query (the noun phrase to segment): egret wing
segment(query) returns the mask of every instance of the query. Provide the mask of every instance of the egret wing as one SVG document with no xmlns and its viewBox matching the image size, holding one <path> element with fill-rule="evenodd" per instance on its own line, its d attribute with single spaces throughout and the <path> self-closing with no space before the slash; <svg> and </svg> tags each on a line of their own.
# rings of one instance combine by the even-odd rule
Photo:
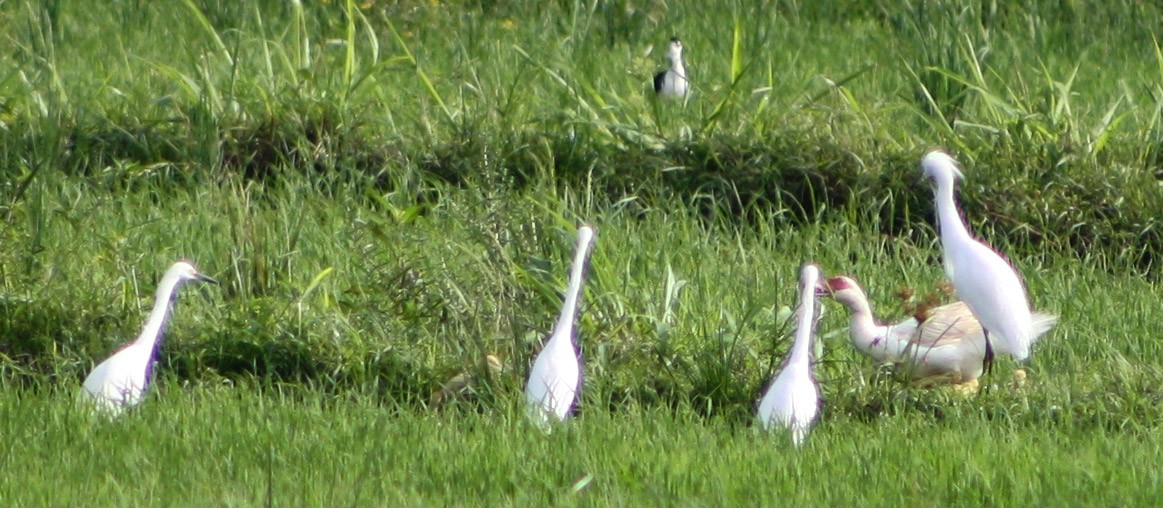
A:
<svg viewBox="0 0 1163 508">
<path fill-rule="evenodd" d="M 1030 312 L 1024 288 L 1014 268 L 993 249 L 979 242 L 971 241 L 951 259 L 957 268 L 953 281 L 958 297 L 968 305 L 983 327 L 1000 340 L 994 340 L 994 347 L 999 352 L 1013 355 L 1019 361 L 1028 357 Z"/>
<path fill-rule="evenodd" d="M 974 316 L 969 308 L 964 302 L 958 301 L 932 310 L 911 339 L 912 344 L 922 349 L 939 347 L 969 341 L 979 341 L 984 342 L 984 331 L 980 322 Z"/>
</svg>

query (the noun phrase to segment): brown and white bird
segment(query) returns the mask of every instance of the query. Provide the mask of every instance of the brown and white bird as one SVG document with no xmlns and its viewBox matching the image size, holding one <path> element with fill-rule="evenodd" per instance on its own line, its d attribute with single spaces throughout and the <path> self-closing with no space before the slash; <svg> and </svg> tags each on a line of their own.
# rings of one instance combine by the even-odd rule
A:
<svg viewBox="0 0 1163 508">
<path fill-rule="evenodd" d="M 982 375 L 987 358 L 985 334 L 980 322 L 975 318 L 967 305 L 960 301 L 925 310 L 920 316 L 913 316 L 891 325 L 877 323 L 866 295 L 856 282 L 848 277 L 840 276 L 828 279 L 826 283 L 830 296 L 848 308 L 850 313 L 850 339 L 855 347 L 878 362 L 893 363 L 897 371 L 905 374 L 921 385 L 956 384 L 975 382 Z M 1035 312 L 1032 316 L 1035 340 L 1048 331 L 1057 321 L 1056 316 Z"/>
<path fill-rule="evenodd" d="M 440 407 L 455 401 L 470 398 L 475 394 L 479 381 L 477 376 L 466 371 L 457 374 L 443 383 L 439 389 L 433 392 L 430 402 L 430 407 Z M 489 376 L 495 377 L 501 375 L 505 367 L 498 357 L 489 353 L 485 358 Z"/>
</svg>

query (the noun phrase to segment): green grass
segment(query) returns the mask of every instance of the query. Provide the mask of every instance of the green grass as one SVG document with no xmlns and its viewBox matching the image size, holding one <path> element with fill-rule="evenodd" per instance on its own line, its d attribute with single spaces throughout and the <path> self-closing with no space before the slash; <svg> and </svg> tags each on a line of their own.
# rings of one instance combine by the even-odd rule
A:
<svg viewBox="0 0 1163 508">
<path fill-rule="evenodd" d="M 1084 422 L 1049 408 L 1039 396 L 1000 395 L 944 404 L 941 417 L 912 409 L 903 396 L 895 400 L 901 414 L 864 420 L 828 413 L 804 448 L 796 451 L 784 436 L 771 436 L 748 426 L 689 417 L 690 412 L 640 409 L 589 413 L 547 437 L 527 424 L 520 408 L 509 405 L 481 414 L 470 412 L 421 413 L 391 409 L 361 396 L 337 398 L 311 391 L 290 394 L 222 387 L 187 389 L 168 386 L 146 406 L 118 422 L 104 422 L 74 408 L 71 393 L 53 393 L 25 399 L 7 393 L 2 400 L 6 474 L 0 492 L 8 502 L 24 505 L 105 503 L 122 505 L 287 504 L 325 505 L 538 504 L 706 504 L 760 502 L 835 504 L 858 500 L 869 505 L 1079 502 L 1089 504 L 1147 503 L 1159 480 L 1153 472 L 1160 437 L 1158 426 L 1120 425 L 1113 417 Z"/>
<path fill-rule="evenodd" d="M 75 0 L 0 2 L 0 33 L 10 50 L 0 58 L 0 431 L 6 504 L 224 505 L 513 504 L 753 504 L 758 500 L 820 504 L 1145 504 L 1155 490 L 1163 375 L 1159 298 L 1163 54 L 1153 37 L 1163 13 L 1137 2 L 1035 2 L 1023 7 L 947 2 L 843 2 L 835 6 L 720 2 L 715 9 L 627 2 L 488 3 L 352 2 L 238 4 L 193 0 L 169 6 L 124 2 L 96 11 Z M 993 390 L 971 399 L 901 386 L 847 346 L 841 308 L 826 301 L 817 371 L 825 401 L 824 415 L 803 451 L 752 427 L 754 401 L 788 348 L 797 272 L 805 261 L 858 278 L 885 319 L 901 316 L 898 288 L 931 294 L 943 279 L 929 189 L 919 178 L 918 160 L 934 144 L 951 149 L 968 174 L 959 199 L 973 230 L 1009 255 L 1025 276 L 1035 308 L 1062 316 L 1059 325 L 1037 346 L 1023 390 L 1008 389 L 1013 361 L 999 360 Z M 549 437 L 532 432 L 524 420 L 520 390 L 529 364 L 557 315 L 577 223 L 599 228 L 579 321 L 588 374 L 581 417 Z M 177 258 L 189 258 L 222 285 L 185 288 L 161 351 L 158 388 L 142 407 L 116 422 L 97 421 L 71 405 L 87 370 L 138 331 L 161 272 Z M 644 93 L 670 35 L 682 36 L 696 92 L 688 102 L 658 101 Z M 480 399 L 445 412 L 426 407 L 431 393 L 457 371 L 483 372 L 486 353 L 497 353 L 508 369 L 480 388 Z"/>
</svg>

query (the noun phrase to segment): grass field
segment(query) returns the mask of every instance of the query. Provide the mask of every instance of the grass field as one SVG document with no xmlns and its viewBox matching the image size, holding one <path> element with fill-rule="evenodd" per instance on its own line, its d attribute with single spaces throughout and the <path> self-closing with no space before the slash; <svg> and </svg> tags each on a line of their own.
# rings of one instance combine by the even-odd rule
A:
<svg viewBox="0 0 1163 508">
<path fill-rule="evenodd" d="M 170 2 L 121 2 L 96 11 L 76 0 L 0 2 L 0 165 L 0 464 L 0 503 L 7 505 L 726 505 L 1148 505 L 1155 499 L 1163 398 L 1159 253 L 1163 251 L 1163 54 L 1154 38 L 1163 11 L 1137 2 L 839 2 L 826 8 L 794 3 L 717 2 L 710 8 L 659 2 Z M 985 392 L 969 398 L 901 385 L 849 348 L 842 309 L 825 300 L 816 370 L 825 401 L 820 421 L 803 450 L 753 427 L 753 403 L 789 347 L 797 272 L 805 261 L 858 277 L 885 320 L 904 314 L 899 289 L 934 295 L 943 279 L 928 183 L 921 182 L 918 160 L 931 146 L 946 146 L 965 166 L 960 202 L 972 230 L 1007 254 L 1024 275 L 1035 309 L 1058 314 L 1061 322 L 1035 349 L 1024 387 L 1010 388 L 1013 360 L 1000 360 Z M 599 229 L 579 319 L 587 377 L 579 419 L 545 437 L 525 422 L 521 389 L 530 363 L 556 316 L 579 222 Z M 158 383 L 144 404 L 116 422 L 93 417 L 74 403 L 90 367 L 138 332 L 163 269 L 187 257 L 222 285 L 185 288 L 160 352 Z M 671 35 L 682 36 L 695 93 L 686 101 L 655 101 L 646 90 Z M 488 352 L 507 366 L 480 387 L 478 399 L 438 410 L 427 403 L 442 381 L 463 370 L 483 375 Z"/>
<path fill-rule="evenodd" d="M 723 502 L 834 504 L 858 500 L 873 505 L 1074 502 L 1086 504 L 1149 504 L 1160 482 L 1153 470 L 1160 436 L 1157 425 L 1116 426 L 1114 421 L 1086 424 L 1022 412 L 1019 401 L 1000 398 L 945 404 L 943 419 L 915 410 L 865 421 L 828 414 L 802 450 L 794 450 L 787 441 L 723 419 L 693 418 L 688 411 L 638 410 L 590 413 L 548 438 L 526 423 L 520 407 L 485 413 L 427 413 L 386 408 L 364 397 L 335 397 L 314 392 L 293 395 L 219 388 L 174 389 L 151 400 L 149 409 L 114 423 L 97 422 L 72 409 L 69 396 L 3 400 L 6 444 L 4 499 L 22 505 L 98 504 L 139 505 L 274 505 L 588 504 L 717 504 Z"/>
</svg>

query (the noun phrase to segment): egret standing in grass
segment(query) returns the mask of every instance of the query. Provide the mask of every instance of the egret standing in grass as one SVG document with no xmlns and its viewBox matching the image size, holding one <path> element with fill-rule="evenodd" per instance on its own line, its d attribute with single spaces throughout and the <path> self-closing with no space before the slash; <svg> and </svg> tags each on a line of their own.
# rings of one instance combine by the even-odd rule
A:
<svg viewBox="0 0 1163 508">
<path fill-rule="evenodd" d="M 1010 355 L 1020 362 L 1028 358 L 1031 345 L 1037 336 L 1025 289 L 1014 267 L 990 246 L 973 238 L 961 218 L 954 200 L 955 180 L 964 178 L 953 157 L 935 149 L 922 158 L 923 175 L 936 183 L 935 200 L 945 271 L 959 298 L 964 301 L 983 327 L 986 343 L 985 367 L 987 372 L 994 352 Z"/>
<path fill-rule="evenodd" d="M 689 85 L 682 58 L 683 47 L 681 41 L 676 37 L 671 39 L 668 52 L 668 56 L 671 66 L 668 70 L 658 73 L 654 79 L 654 90 L 660 97 L 686 97 Z"/>
<path fill-rule="evenodd" d="M 525 391 L 528 400 L 530 416 L 540 426 L 548 430 L 550 416 L 559 421 L 565 421 L 576 404 L 582 381 L 581 368 L 581 355 L 577 341 L 576 320 L 584 275 L 589 255 L 594 243 L 594 229 L 587 224 L 578 229 L 577 245 L 562 309 L 552 333 L 534 362 Z"/>
<path fill-rule="evenodd" d="M 215 280 L 198 272 L 192 264 L 186 261 L 178 261 L 167 270 L 162 278 L 156 293 L 154 306 L 140 335 L 95 367 L 83 383 L 84 389 L 101 408 L 115 414 L 125 407 L 136 405 L 140 402 L 151 381 L 151 372 L 157 348 L 179 287 L 187 281 L 202 281 L 217 284 Z"/>
<path fill-rule="evenodd" d="M 819 413 L 819 389 L 813 376 L 810 353 L 815 326 L 819 313 L 817 297 L 826 293 L 826 287 L 821 283 L 819 269 L 814 265 L 808 264 L 802 267 L 799 289 L 800 304 L 794 334 L 794 341 L 788 358 L 782 369 L 771 382 L 759 405 L 758 414 L 761 425 L 768 429 L 778 426 L 789 429 L 794 444 L 798 446 L 802 444 Z"/>
<path fill-rule="evenodd" d="M 976 384 L 983 371 L 986 348 L 984 330 L 964 302 L 955 302 L 924 310 L 895 324 L 885 325 L 876 322 L 867 297 L 856 281 L 848 277 L 840 276 L 827 279 L 826 284 L 830 296 L 847 308 L 851 314 L 849 334 L 852 343 L 861 352 L 879 362 L 893 363 L 897 371 L 902 371 L 923 387 L 941 384 Z M 1034 313 L 1035 339 L 1050 329 L 1056 321 L 1056 316 Z"/>
</svg>

